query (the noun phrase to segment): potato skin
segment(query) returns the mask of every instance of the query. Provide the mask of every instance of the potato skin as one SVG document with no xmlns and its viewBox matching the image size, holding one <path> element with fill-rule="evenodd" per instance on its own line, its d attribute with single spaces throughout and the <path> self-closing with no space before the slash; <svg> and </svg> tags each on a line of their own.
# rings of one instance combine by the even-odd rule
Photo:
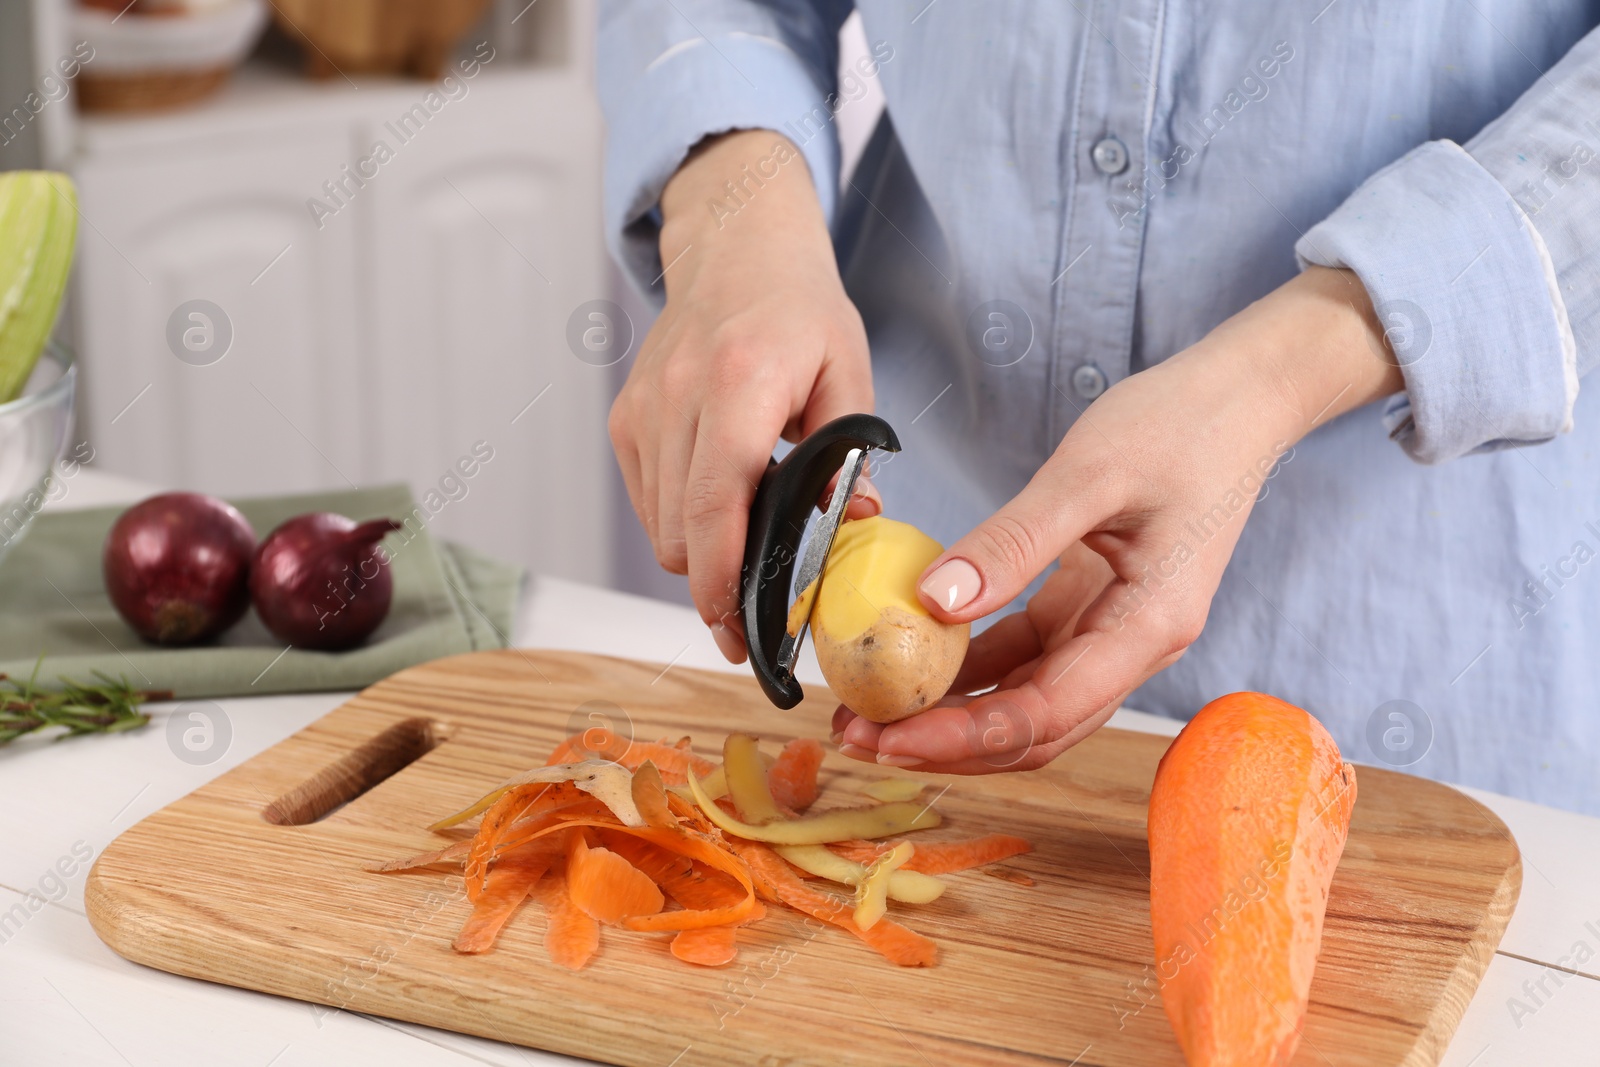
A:
<svg viewBox="0 0 1600 1067">
<path fill-rule="evenodd" d="M 891 605 L 865 631 L 848 640 L 837 640 L 824 631 L 813 630 L 815 651 L 823 673 L 837 697 L 856 714 L 878 723 L 890 723 L 921 713 L 945 695 L 965 658 L 970 636 L 970 624 L 948 624 Z"/>
</svg>

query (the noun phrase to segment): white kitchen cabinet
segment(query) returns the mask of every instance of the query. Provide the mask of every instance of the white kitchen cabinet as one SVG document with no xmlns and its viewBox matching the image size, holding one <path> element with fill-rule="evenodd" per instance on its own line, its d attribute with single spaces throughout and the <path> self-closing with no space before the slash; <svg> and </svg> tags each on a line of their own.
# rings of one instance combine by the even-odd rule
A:
<svg viewBox="0 0 1600 1067">
<path fill-rule="evenodd" d="M 217 99 L 187 111 L 139 117 L 81 117 L 64 161 L 80 183 L 82 214 L 72 326 L 82 365 L 79 434 L 91 442 L 103 470 L 230 496 L 406 481 L 419 496 L 443 483 L 451 499 L 432 520 L 436 532 L 545 572 L 590 581 L 611 581 L 614 472 L 603 425 L 614 373 L 579 361 L 567 348 L 567 319 L 580 304 L 608 296 L 600 227 L 600 119 L 590 86 L 591 12 L 580 0 L 544 0 L 513 28 L 492 59 L 403 142 L 395 125 L 435 88 L 425 82 L 360 76 L 311 84 L 283 65 L 253 60 Z M 175 356 L 168 334 L 173 311 L 192 299 L 216 304 L 233 340 L 220 360 Z M 345 177 L 382 139 L 393 153 L 358 186 Z M 480 441 L 494 456 L 465 480 L 455 470 Z M 503 10 L 484 27 L 508 33 Z M 344 183 L 345 193 L 329 196 L 329 181 Z"/>
<path fill-rule="evenodd" d="M 199 146 L 85 156 L 75 168 L 82 202 L 76 333 L 83 369 L 78 431 L 92 441 L 98 464 L 112 471 L 212 492 L 241 495 L 338 486 L 367 474 L 358 462 L 368 405 L 355 401 L 362 378 L 361 317 L 354 229 L 315 231 L 303 202 L 343 154 L 350 138 L 334 123 L 297 128 L 280 144 L 243 138 L 207 139 Z M 168 347 L 167 323 L 179 304 L 205 299 L 222 309 L 213 343 L 232 333 L 226 354 L 207 366 L 183 362 Z"/>
<path fill-rule="evenodd" d="M 444 474 L 439 458 L 462 456 L 475 441 L 489 441 L 496 457 L 473 482 L 468 496 L 441 516 L 442 529 L 506 557 L 581 558 L 592 552 L 603 529 L 591 508 L 610 507 L 611 461 L 603 424 L 611 388 L 607 371 L 580 361 L 567 347 L 567 320 L 579 304 L 605 296 L 596 172 L 570 163 L 574 157 L 598 159 L 598 121 L 588 98 L 559 85 L 533 96 L 517 78 L 491 82 L 486 74 L 443 125 L 429 125 L 362 193 L 372 221 L 370 280 L 375 303 L 371 343 L 381 372 L 372 376 L 383 419 L 368 438 L 378 451 L 369 460 L 376 477 L 391 478 L 416 470 L 419 480 Z M 406 374 L 388 373 L 391 353 L 422 353 L 405 357 Z M 365 143 L 386 135 L 382 127 L 365 131 Z"/>
</svg>

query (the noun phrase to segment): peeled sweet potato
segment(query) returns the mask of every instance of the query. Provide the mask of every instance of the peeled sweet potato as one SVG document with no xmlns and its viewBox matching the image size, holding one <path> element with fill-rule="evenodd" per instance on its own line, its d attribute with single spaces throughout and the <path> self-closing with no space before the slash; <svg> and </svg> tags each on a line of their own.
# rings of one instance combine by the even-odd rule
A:
<svg viewBox="0 0 1600 1067">
<path fill-rule="evenodd" d="M 1148 825 L 1151 866 L 1151 914 L 1162 1003 L 1190 1067 L 1288 1064 L 1298 1043 L 1321 938 L 1330 884 L 1347 836 L 1356 792 L 1355 774 L 1324 727 L 1303 710 L 1264 694 L 1241 692 L 1213 700 L 1186 725 L 1161 760 L 1150 798 Z"/>
</svg>

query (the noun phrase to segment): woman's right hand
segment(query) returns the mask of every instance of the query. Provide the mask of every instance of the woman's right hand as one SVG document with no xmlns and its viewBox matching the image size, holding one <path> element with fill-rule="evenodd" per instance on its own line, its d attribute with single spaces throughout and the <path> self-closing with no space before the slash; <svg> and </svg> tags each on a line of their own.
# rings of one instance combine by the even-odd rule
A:
<svg viewBox="0 0 1600 1067">
<path fill-rule="evenodd" d="M 770 130 L 727 133 L 700 145 L 669 182 L 662 195 L 661 261 L 665 266 L 666 306 L 648 334 L 610 414 L 609 429 L 630 498 L 663 569 L 688 576 L 691 596 L 726 658 L 738 663 L 746 656 L 739 613 L 739 588 L 749 509 L 758 483 L 778 438 L 797 440 L 839 415 L 873 410 L 873 393 L 866 336 L 860 316 L 843 289 L 829 233 L 805 159 L 787 138 Z M 876 514 L 882 509 L 875 490 L 863 477 L 847 511 L 852 518 Z"/>
</svg>

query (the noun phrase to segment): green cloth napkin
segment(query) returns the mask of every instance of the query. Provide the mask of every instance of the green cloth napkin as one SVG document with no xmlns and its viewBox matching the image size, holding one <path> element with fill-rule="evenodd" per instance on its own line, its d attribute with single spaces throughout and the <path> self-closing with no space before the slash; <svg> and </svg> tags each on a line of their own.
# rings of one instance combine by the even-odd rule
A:
<svg viewBox="0 0 1600 1067">
<path fill-rule="evenodd" d="M 44 513 L 0 566 L 0 671 L 25 679 L 42 653 L 41 682 L 54 682 L 58 675 L 87 681 L 97 669 L 141 688 L 171 689 L 179 699 L 361 688 L 405 667 L 451 654 L 507 646 L 524 570 L 492 559 L 464 547 L 435 540 L 426 527 L 428 512 L 416 506 L 406 486 L 235 501 L 261 538 L 287 518 L 309 511 L 335 511 L 358 521 L 385 516 L 407 522 L 406 529 L 392 533 L 383 542 L 392 560 L 393 602 L 386 620 L 362 647 L 335 653 L 289 649 L 266 630 L 253 610 L 212 644 L 171 650 L 146 643 L 125 624 L 109 602 L 101 574 L 101 549 L 107 532 L 123 508 L 103 508 Z"/>
</svg>

